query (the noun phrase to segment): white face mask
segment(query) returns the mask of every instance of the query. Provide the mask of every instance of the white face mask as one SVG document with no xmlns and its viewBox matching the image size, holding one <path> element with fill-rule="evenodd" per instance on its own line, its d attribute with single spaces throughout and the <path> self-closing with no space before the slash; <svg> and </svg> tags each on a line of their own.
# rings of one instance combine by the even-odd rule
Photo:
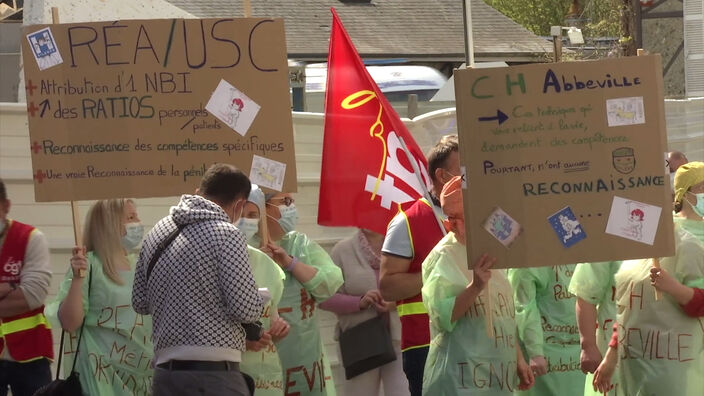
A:
<svg viewBox="0 0 704 396">
<path fill-rule="evenodd" d="M 703 217 L 704 217 L 704 193 L 693 193 L 688 191 L 687 194 L 689 194 L 693 195 L 696 199 L 696 203 L 694 204 L 693 205 L 685 195 L 685 199 L 690 206 L 691 206 L 693 210 L 698 216 Z"/>
<path fill-rule="evenodd" d="M 126 234 L 122 238 L 122 245 L 128 250 L 133 250 L 137 248 L 142 241 L 144 233 L 144 226 L 138 222 L 133 223 L 129 223 L 125 224 Z"/>
<path fill-rule="evenodd" d="M 259 229 L 259 219 L 254 219 L 246 218 L 242 217 L 236 224 L 236 227 L 245 234 L 248 242 L 250 242 L 255 235 Z"/>
<path fill-rule="evenodd" d="M 298 219 L 297 210 L 293 203 L 288 206 L 282 205 L 277 206 L 280 212 L 281 216 L 277 221 L 281 227 L 285 234 L 295 230 L 297 223 Z"/>
</svg>

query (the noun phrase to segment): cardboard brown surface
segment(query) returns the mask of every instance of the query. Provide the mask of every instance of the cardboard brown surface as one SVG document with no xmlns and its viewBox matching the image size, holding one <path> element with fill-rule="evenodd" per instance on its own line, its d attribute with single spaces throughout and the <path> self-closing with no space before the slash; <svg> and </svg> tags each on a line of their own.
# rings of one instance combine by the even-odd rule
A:
<svg viewBox="0 0 704 396">
<path fill-rule="evenodd" d="M 231 163 L 249 175 L 255 154 L 264 168 L 249 177 L 270 182 L 271 188 L 289 192 L 296 192 L 296 170 L 283 19 L 222 18 L 218 19 L 135 20 L 28 26 L 23 29 L 22 45 L 36 200 L 41 202 L 126 197 L 171 196 L 194 192 L 205 169 L 215 162 Z M 224 80 L 222 96 L 214 104 L 215 113 L 206 109 L 213 93 Z M 47 27 L 52 34 L 37 34 Z"/>
<path fill-rule="evenodd" d="M 465 167 L 468 187 L 464 192 L 464 200 L 470 264 L 485 252 L 498 258 L 497 267 L 507 268 L 547 266 L 572 263 L 669 256 L 674 255 L 674 243 L 670 186 L 665 170 L 666 135 L 661 61 L 659 56 L 644 56 L 597 61 L 538 64 L 505 68 L 456 70 L 455 76 L 461 164 Z M 655 223 L 657 227 L 652 243 L 648 240 Z M 613 205 L 613 221 L 606 233 Z M 572 214 L 562 209 L 569 207 Z"/>
</svg>

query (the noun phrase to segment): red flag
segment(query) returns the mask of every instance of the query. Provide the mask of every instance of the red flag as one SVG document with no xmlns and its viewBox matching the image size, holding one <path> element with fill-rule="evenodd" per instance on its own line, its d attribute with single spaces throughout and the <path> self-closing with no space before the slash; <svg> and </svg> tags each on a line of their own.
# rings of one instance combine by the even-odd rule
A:
<svg viewBox="0 0 704 396">
<path fill-rule="evenodd" d="M 424 155 L 395 111 L 386 99 L 366 69 L 334 9 L 332 9 L 333 19 L 330 41 L 328 61 L 321 177 L 318 218 L 318 224 L 328 226 L 356 226 L 384 234 L 388 223 L 398 211 L 400 205 L 406 206 L 425 195 L 430 180 L 427 174 L 427 165 Z M 402 141 L 415 161 L 415 168 L 403 148 Z"/>
</svg>

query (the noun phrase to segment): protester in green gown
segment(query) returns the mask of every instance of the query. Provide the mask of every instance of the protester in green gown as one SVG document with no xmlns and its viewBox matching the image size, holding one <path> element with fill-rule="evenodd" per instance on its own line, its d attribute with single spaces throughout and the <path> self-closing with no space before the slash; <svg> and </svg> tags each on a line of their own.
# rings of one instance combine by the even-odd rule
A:
<svg viewBox="0 0 704 396">
<path fill-rule="evenodd" d="M 585 377 L 580 368 L 580 354 L 579 337 L 575 314 L 576 297 L 567 290 L 576 264 L 547 267 L 508 269 L 509 280 L 514 290 L 514 299 L 519 336 L 530 360 L 530 366 L 536 376 L 535 387 L 521 394 L 540 396 L 561 395 L 568 389 L 571 396 L 581 396 L 583 393 Z"/>
<path fill-rule="evenodd" d="M 589 263 L 582 263 L 577 265 L 569 286 L 569 291 L 576 296 L 577 300 L 575 309 L 580 337 L 580 345 L 581 349 L 580 362 L 582 372 L 586 374 L 584 396 L 600 396 L 604 394 L 594 391 L 592 383 L 594 373 L 608 349 L 608 345 L 616 318 L 615 287 L 615 280 L 614 276 L 621 266 L 620 260 L 611 262 Z M 607 395 L 614 396 L 622 394 L 617 384 Z"/>
<path fill-rule="evenodd" d="M 445 185 L 440 196 L 443 212 L 448 216 L 447 227 L 450 231 L 427 256 L 422 265 L 422 292 L 423 302 L 430 316 L 431 343 L 424 371 L 423 395 L 512 395 L 514 390 L 531 388 L 534 381 L 533 375 L 519 348 L 511 288 L 504 271 L 490 269 L 496 260 L 485 255 L 478 259 L 472 270 L 468 270 L 461 186 L 461 177 L 455 177 Z M 493 314 L 490 325 L 486 313 L 490 309 Z"/>
<path fill-rule="evenodd" d="M 151 395 L 153 346 L 151 339 L 152 331 L 152 319 L 135 313 L 131 304 L 132 286 L 137 256 L 133 252 L 142 241 L 143 231 L 133 201 L 122 199 L 96 201 L 87 214 L 83 240 L 85 247 L 74 247 L 71 262 L 71 267 L 60 287 L 56 300 L 47 306 L 45 310 L 48 318 L 68 332 L 64 345 L 63 373 L 67 376 L 76 357 L 76 367 L 84 395 Z M 85 318 L 85 323 L 81 344 L 77 345 L 80 328 Z M 74 352 L 79 349 L 77 358 Z"/>
<path fill-rule="evenodd" d="M 618 383 L 624 395 L 676 395 L 689 396 L 700 395 L 704 384 L 704 330 L 701 319 L 688 316 L 675 298 L 663 292 L 658 298 L 651 283 L 651 269 L 653 265 L 651 258 L 625 261 L 616 275 L 616 291 L 618 334 L 617 344 L 610 347 L 595 374 L 594 387 L 601 392 L 609 389 L 613 383 Z M 676 227 L 675 232 L 676 256 L 659 259 L 660 267 L 681 283 L 689 287 L 704 288 L 704 246 L 690 234 Z M 613 377 L 615 367 L 618 367 L 617 376 Z"/>
<path fill-rule="evenodd" d="M 684 165 L 680 166 L 675 174 L 674 189 L 675 187 L 674 207 L 675 215 L 673 219 L 676 225 L 695 236 L 700 242 L 704 243 L 704 162 L 691 162 Z"/>
<path fill-rule="evenodd" d="M 257 288 L 266 288 L 270 296 L 270 300 L 265 305 L 263 314 L 260 319 L 264 332 L 260 341 L 247 341 L 247 349 L 242 356 L 241 370 L 252 377 L 255 383 L 255 395 L 278 396 L 284 394 L 283 387 L 282 368 L 275 344 L 287 335 L 290 327 L 278 314 L 277 310 L 283 293 L 283 281 L 285 275 L 282 269 L 266 254 L 254 247 L 248 245 L 249 261 Z M 264 210 L 265 197 L 261 189 L 257 185 L 253 185 L 242 215 L 236 226 L 247 236 L 249 242 L 259 230 L 260 217 Z"/>
<path fill-rule="evenodd" d="M 660 270 L 653 269 L 653 259 L 632 260 L 624 262 L 616 276 L 616 293 L 618 332 L 617 343 L 609 348 L 595 374 L 593 384 L 595 389 L 602 392 L 611 388 L 614 383 L 618 383 L 625 395 L 700 395 L 704 386 L 704 326 L 701 318 L 687 316 L 683 307 L 672 295 L 665 293 L 656 296 L 653 277 L 654 273 L 665 272 L 679 283 L 691 288 L 704 289 L 704 245 L 700 228 L 704 223 L 701 218 L 704 213 L 704 162 L 691 162 L 679 167 L 675 175 L 674 187 L 675 235 L 675 256 L 659 259 Z"/>
<path fill-rule="evenodd" d="M 285 394 L 312 395 L 336 395 L 335 387 L 318 326 L 317 304 L 334 295 L 343 282 L 341 270 L 334 263 L 326 251 L 303 233 L 295 231 L 298 216 L 293 198 L 287 192 L 274 195 L 267 195 L 266 203 L 267 225 L 270 241 L 262 245 L 262 231 L 252 239 L 252 246 L 262 246 L 263 251 L 271 255 L 275 261 L 281 265 L 285 272 L 284 289 L 278 311 L 282 318 L 291 326 L 288 336 L 276 343 L 282 367 Z"/>
</svg>

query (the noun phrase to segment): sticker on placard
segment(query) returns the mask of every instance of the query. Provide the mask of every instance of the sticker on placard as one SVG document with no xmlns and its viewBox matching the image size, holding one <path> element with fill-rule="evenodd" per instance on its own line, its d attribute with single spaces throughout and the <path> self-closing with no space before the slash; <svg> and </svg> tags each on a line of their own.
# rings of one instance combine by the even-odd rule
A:
<svg viewBox="0 0 704 396">
<path fill-rule="evenodd" d="M 245 136 L 253 122 L 261 107 L 246 95 L 225 80 L 221 80 L 217 87 L 211 96 L 205 108 L 212 114 L 221 121 L 241 135 Z"/>
<path fill-rule="evenodd" d="M 49 27 L 45 28 L 29 34 L 26 36 L 35 59 L 40 70 L 44 70 L 59 64 L 63 63 L 57 44 Z"/>
<path fill-rule="evenodd" d="M 521 225 L 504 211 L 500 208 L 496 207 L 484 222 L 483 227 L 502 244 L 506 247 L 510 247 L 510 246 L 520 234 L 522 231 Z"/>
<path fill-rule="evenodd" d="M 657 230 L 661 212 L 660 207 L 619 197 L 614 197 L 605 233 L 618 236 L 640 242 L 645 244 L 652 245 L 654 241 Z"/>
<path fill-rule="evenodd" d="M 467 184 L 466 167 L 464 166 L 460 166 L 461 176 L 461 188 L 466 190 L 467 188 Z"/>
<path fill-rule="evenodd" d="M 634 153 L 634 149 L 629 147 L 621 147 L 612 151 L 612 164 L 615 170 L 623 174 L 629 174 L 635 169 L 636 165 L 636 159 Z"/>
<path fill-rule="evenodd" d="M 626 97 L 624 98 L 616 98 L 606 100 L 607 119 L 609 127 L 626 125 L 645 124 L 645 119 L 643 97 Z"/>
<path fill-rule="evenodd" d="M 286 164 L 281 162 L 254 155 L 250 175 L 250 181 L 254 184 L 270 188 L 277 191 L 281 191 L 283 185 L 286 168 Z"/>
<path fill-rule="evenodd" d="M 586 233 L 569 206 L 567 206 L 554 214 L 548 217 L 548 221 L 561 243 L 565 247 L 569 247 L 586 238 Z"/>
</svg>

